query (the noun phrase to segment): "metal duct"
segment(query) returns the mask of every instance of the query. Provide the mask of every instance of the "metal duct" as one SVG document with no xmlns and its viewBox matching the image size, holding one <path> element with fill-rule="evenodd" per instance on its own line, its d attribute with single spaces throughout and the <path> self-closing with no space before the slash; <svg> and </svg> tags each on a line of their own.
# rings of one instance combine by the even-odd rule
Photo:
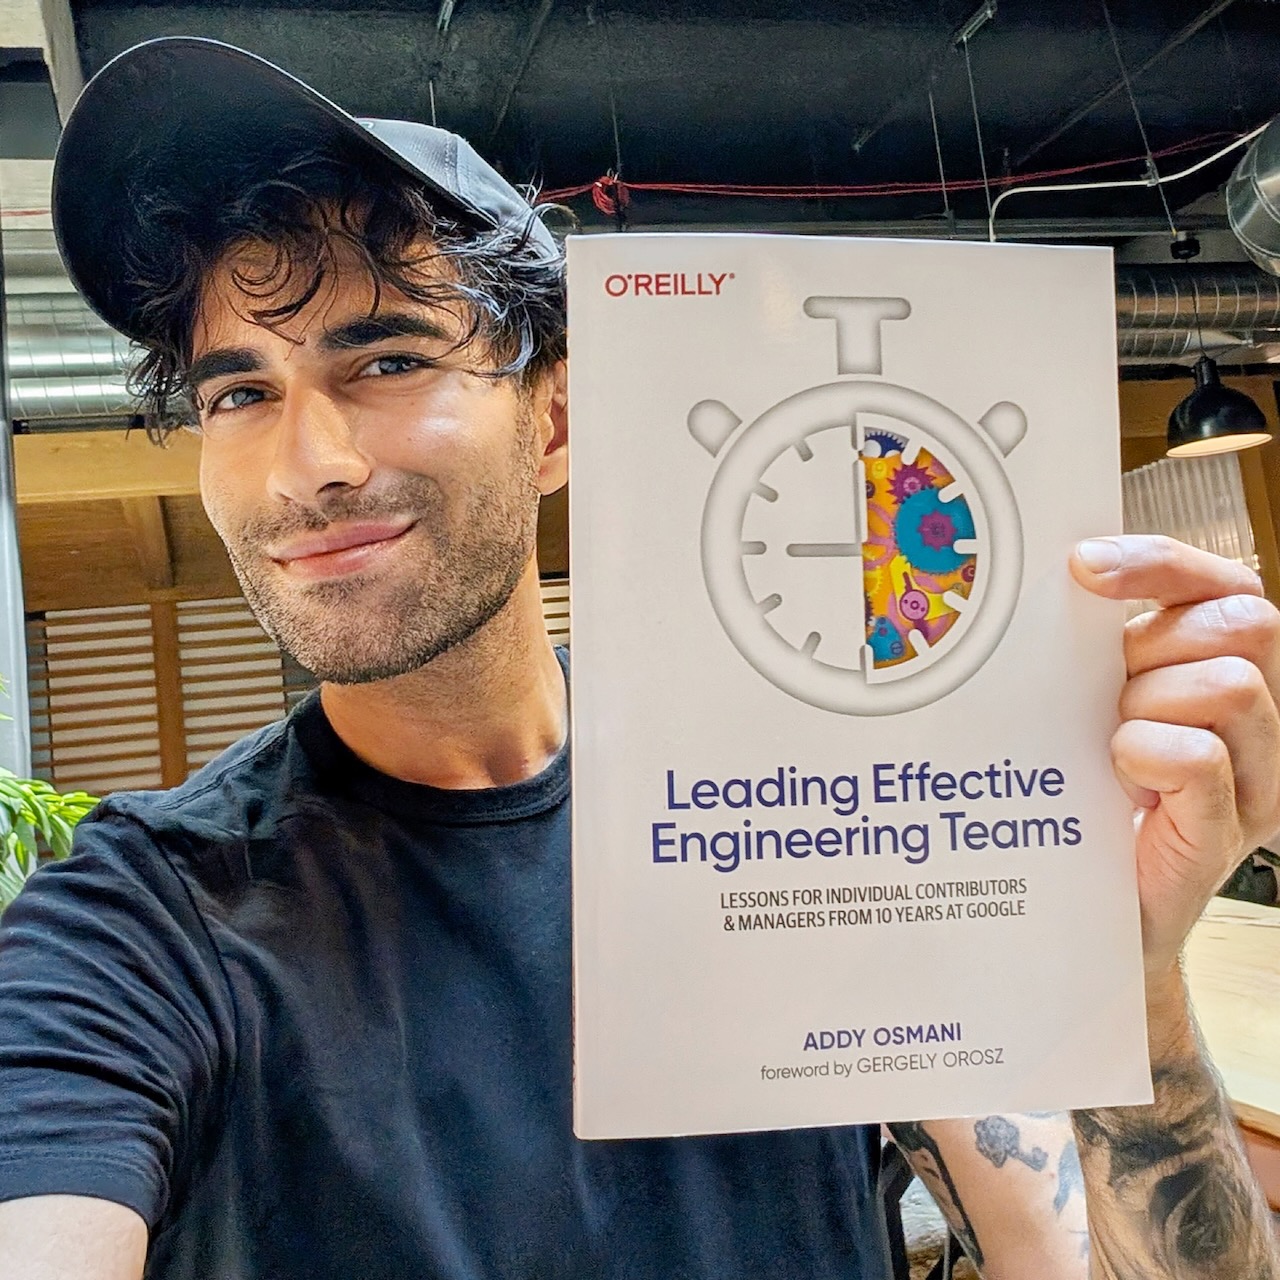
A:
<svg viewBox="0 0 1280 1280">
<path fill-rule="evenodd" d="M 133 354 L 130 342 L 103 323 L 74 293 L 10 294 L 8 297 L 7 351 L 11 416 L 18 422 L 128 417 L 134 412 L 134 401 L 127 388 L 125 373 Z"/>
<path fill-rule="evenodd" d="M 85 420 L 86 426 L 93 425 L 89 420 L 102 418 L 114 421 L 136 415 L 136 400 L 130 393 L 123 377 L 12 379 L 9 384 L 10 413 L 14 421 L 38 425 L 42 422 L 65 424 L 70 421 Z"/>
<path fill-rule="evenodd" d="M 1280 116 L 1277 116 L 1250 146 L 1229 180 L 1226 189 L 1226 204 L 1229 223 L 1246 252 L 1259 267 L 1273 275 L 1280 275 Z"/>
<path fill-rule="evenodd" d="M 1199 357 L 1203 353 L 1216 358 L 1241 346 L 1240 339 L 1234 335 L 1213 330 L 1198 332 L 1191 330 L 1141 329 L 1120 329 L 1118 333 L 1118 355 L 1121 363 L 1135 364 L 1139 363 L 1166 364 Z"/>
<path fill-rule="evenodd" d="M 72 376 L 81 374 L 120 371 L 130 354 L 130 344 L 125 338 L 109 328 L 74 294 L 14 294 L 8 299 L 7 312 L 11 329 L 8 345 L 8 369 L 12 377 Z"/>
<path fill-rule="evenodd" d="M 1272 329 L 1280 327 L 1280 280 L 1249 266 L 1224 264 L 1196 266 L 1172 265 L 1121 265 L 1116 270 L 1117 325 L 1119 329 L 1214 329 L 1245 336 L 1258 328 Z"/>
</svg>

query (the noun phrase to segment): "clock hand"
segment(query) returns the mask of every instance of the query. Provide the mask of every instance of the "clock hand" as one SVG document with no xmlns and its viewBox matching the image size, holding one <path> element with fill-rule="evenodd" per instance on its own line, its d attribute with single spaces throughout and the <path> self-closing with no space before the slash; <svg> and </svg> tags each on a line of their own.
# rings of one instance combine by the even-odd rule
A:
<svg viewBox="0 0 1280 1280">
<path fill-rule="evenodd" d="M 860 557 L 862 553 L 861 543 L 804 543 L 788 543 L 785 550 L 789 556 L 800 558 L 815 557 Z"/>
</svg>

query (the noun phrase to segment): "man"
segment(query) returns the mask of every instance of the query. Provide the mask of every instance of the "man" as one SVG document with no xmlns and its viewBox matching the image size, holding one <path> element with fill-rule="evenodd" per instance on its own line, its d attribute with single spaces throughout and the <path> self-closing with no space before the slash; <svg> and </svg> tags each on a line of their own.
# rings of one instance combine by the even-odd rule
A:
<svg viewBox="0 0 1280 1280">
<path fill-rule="evenodd" d="M 554 241 L 517 194 L 457 138 L 420 126 L 354 121 L 271 66 L 207 41 L 174 40 L 138 47 L 99 73 L 68 122 L 55 179 L 55 221 L 69 269 L 93 306 L 148 351 L 141 375 L 158 424 L 185 394 L 201 431 L 203 500 L 263 625 L 324 681 L 319 695 L 167 794 L 113 797 L 79 832 L 75 857 L 38 875 L 5 919 L 0 948 L 0 1274 L 34 1280 L 561 1277 L 886 1277 L 888 1252 L 876 1197 L 878 1133 L 858 1128 L 624 1143 L 578 1143 L 571 1134 L 566 677 L 542 627 L 534 554 L 537 499 L 565 482 L 566 408 L 561 260 Z M 1087 1192 L 1098 1277 L 1277 1276 L 1269 1223 L 1187 1013 L 1178 952 L 1203 903 L 1250 842 L 1280 824 L 1280 623 L 1247 570 L 1159 539 L 1101 539 L 1078 548 L 1071 568 L 1086 589 L 1165 605 L 1131 626 L 1116 768 L 1136 807 L 1156 1106 L 1077 1114 L 1078 1152 L 1062 1119 L 1032 1117 L 894 1126 L 989 1277 L 1085 1275 L 1081 1180 Z"/>
</svg>

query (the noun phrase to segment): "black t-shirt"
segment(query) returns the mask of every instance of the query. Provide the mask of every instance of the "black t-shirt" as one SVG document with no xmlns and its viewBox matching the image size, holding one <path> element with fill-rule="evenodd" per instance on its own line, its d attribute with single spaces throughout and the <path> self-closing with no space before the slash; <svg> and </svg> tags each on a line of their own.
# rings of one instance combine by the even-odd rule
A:
<svg viewBox="0 0 1280 1280">
<path fill-rule="evenodd" d="M 876 1193 L 878 1134 L 868 1127 L 668 1140 L 581 1143 L 572 1136 L 568 753 L 531 780 L 487 791 L 448 791 L 402 783 L 364 766 L 335 736 L 315 695 L 286 720 L 246 739 L 173 792 L 112 796 L 78 831 L 74 857 L 38 873 L 0 926 L 0 1200 L 49 1192 L 97 1196 L 133 1207 L 152 1228 L 147 1276 L 175 1280 L 479 1280 L 483 1278 L 883 1280 L 890 1268 Z"/>
</svg>

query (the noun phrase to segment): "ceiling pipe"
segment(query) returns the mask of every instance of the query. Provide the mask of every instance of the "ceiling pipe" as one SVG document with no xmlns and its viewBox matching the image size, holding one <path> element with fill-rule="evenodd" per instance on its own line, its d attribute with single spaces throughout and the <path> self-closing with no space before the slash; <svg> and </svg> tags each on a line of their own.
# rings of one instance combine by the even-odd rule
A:
<svg viewBox="0 0 1280 1280">
<path fill-rule="evenodd" d="M 1233 333 L 1280 328 L 1280 280 L 1245 264 L 1171 265 L 1122 265 L 1116 268 L 1116 308 L 1118 329 L 1215 329 Z"/>
<path fill-rule="evenodd" d="M 1257 265 L 1272 276 L 1280 275 L 1280 116 L 1276 116 L 1249 148 L 1226 185 L 1226 201 L 1229 224 L 1248 255 Z"/>
<path fill-rule="evenodd" d="M 1121 364 L 1164 364 L 1193 361 L 1203 353 L 1217 359 L 1242 348 L 1241 336 L 1214 330 L 1126 329 L 1117 330 L 1117 354 Z M 1271 338 L 1280 340 L 1280 334 L 1271 334 Z"/>
<path fill-rule="evenodd" d="M 129 419 L 135 411 L 135 402 L 126 384 L 126 372 L 134 351 L 127 339 L 110 328 L 74 293 L 16 293 L 6 299 L 8 317 L 6 358 L 9 378 L 9 411 L 12 422 L 39 426 L 53 422 Z"/>
<path fill-rule="evenodd" d="M 119 373 L 130 360 L 131 344 L 124 337 L 108 327 L 89 310 L 75 293 L 60 294 L 14 294 L 7 301 L 8 322 L 7 367 L 11 379 L 64 378 Z"/>
<path fill-rule="evenodd" d="M 37 429 L 76 422 L 91 427 L 101 420 L 103 425 L 115 425 L 132 419 L 136 413 L 136 401 L 129 391 L 125 376 L 121 374 L 67 378 L 49 378 L 11 379 L 9 385 L 10 412 L 13 421 Z"/>
</svg>

